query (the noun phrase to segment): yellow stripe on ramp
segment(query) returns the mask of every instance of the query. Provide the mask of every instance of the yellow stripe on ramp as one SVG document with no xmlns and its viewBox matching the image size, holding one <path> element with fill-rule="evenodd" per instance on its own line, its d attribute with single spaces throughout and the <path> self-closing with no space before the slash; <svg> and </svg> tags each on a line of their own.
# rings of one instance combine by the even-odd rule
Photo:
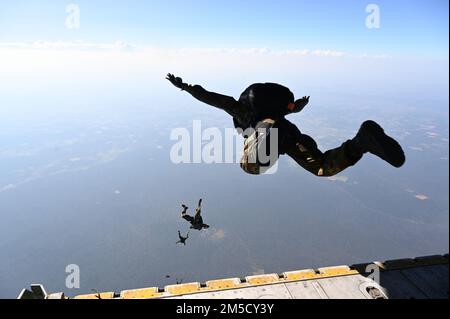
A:
<svg viewBox="0 0 450 319">
<path fill-rule="evenodd" d="M 122 299 L 146 299 L 157 298 L 163 296 L 161 295 L 163 294 L 158 292 L 158 288 L 154 287 L 150 288 L 145 288 L 139 289 L 125 290 L 121 292 L 120 297 Z"/>
<path fill-rule="evenodd" d="M 197 281 L 197 283 L 190 283 L 175 285 L 170 285 L 165 287 L 165 292 L 169 293 L 173 295 L 179 295 L 186 294 L 195 293 L 200 291 L 200 285 Z"/>
<path fill-rule="evenodd" d="M 246 279 L 247 283 L 251 284 L 252 285 L 261 285 L 266 284 L 275 283 L 279 281 L 279 276 L 276 274 L 263 274 L 265 275 L 247 276 Z"/>
<path fill-rule="evenodd" d="M 215 280 L 207 281 L 206 284 L 207 288 L 213 290 L 229 289 L 234 288 L 238 288 L 242 286 L 239 278 L 230 278 L 228 279 Z"/>
</svg>

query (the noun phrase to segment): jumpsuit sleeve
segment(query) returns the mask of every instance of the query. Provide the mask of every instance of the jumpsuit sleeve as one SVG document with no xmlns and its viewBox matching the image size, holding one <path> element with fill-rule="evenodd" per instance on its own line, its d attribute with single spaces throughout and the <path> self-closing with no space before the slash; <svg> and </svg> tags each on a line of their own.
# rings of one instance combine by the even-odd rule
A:
<svg viewBox="0 0 450 319">
<path fill-rule="evenodd" d="M 232 97 L 208 91 L 199 85 L 188 85 L 182 90 L 184 90 L 191 94 L 195 98 L 200 101 L 207 104 L 223 110 L 229 114 L 234 117 L 240 115 L 242 111 L 242 105 Z"/>
</svg>

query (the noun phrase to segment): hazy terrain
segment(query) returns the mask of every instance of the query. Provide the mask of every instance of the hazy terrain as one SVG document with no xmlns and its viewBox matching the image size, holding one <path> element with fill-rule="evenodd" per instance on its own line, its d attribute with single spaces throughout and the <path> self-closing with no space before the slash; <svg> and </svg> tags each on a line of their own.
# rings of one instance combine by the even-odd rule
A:
<svg viewBox="0 0 450 319">
<path fill-rule="evenodd" d="M 356 94 L 337 94 L 331 90 L 310 89 L 311 105 L 302 113 L 289 117 L 306 133 L 314 137 L 322 149 L 334 147 L 354 135 L 362 121 L 369 118 L 379 121 L 388 132 L 400 140 L 407 155 L 407 163 L 402 169 L 394 169 L 369 154 L 356 166 L 331 179 L 314 177 L 287 158 L 282 157 L 277 174 L 257 177 L 244 174 L 237 164 L 172 164 L 168 154 L 174 142 L 169 139 L 171 129 L 178 127 L 191 127 L 193 119 L 202 119 L 202 126 L 232 127 L 231 119 L 225 114 L 200 104 L 162 82 L 161 89 L 142 94 L 102 93 L 96 96 L 54 94 L 52 99 L 44 95 L 17 96 L 6 100 L 8 108 L 3 108 L 0 157 L 0 297 L 15 297 L 21 289 L 32 283 L 43 283 L 49 291 L 65 291 L 69 296 L 94 290 L 105 291 L 171 284 L 180 279 L 186 282 L 270 272 L 407 257 L 448 252 L 449 220 L 448 180 L 449 176 L 448 104 L 444 101 L 424 101 L 414 97 L 394 98 Z M 202 233 L 191 231 L 186 247 L 176 245 L 178 229 L 186 233 L 189 226 L 180 217 L 181 203 L 187 203 L 191 212 L 200 196 L 204 199 L 204 220 L 213 227 Z M 81 290 L 70 290 L 65 287 L 65 266 L 76 263 L 81 268 Z"/>
</svg>

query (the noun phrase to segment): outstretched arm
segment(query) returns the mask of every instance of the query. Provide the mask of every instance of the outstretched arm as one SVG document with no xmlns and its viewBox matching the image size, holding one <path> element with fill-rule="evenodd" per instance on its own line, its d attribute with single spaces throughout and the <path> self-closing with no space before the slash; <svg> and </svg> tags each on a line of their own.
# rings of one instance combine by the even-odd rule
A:
<svg viewBox="0 0 450 319">
<path fill-rule="evenodd" d="M 169 73 L 166 78 L 168 80 L 176 87 L 191 94 L 196 99 L 207 104 L 223 110 L 232 116 L 236 116 L 240 110 L 240 104 L 232 97 L 208 91 L 199 85 L 195 85 L 193 86 L 183 82 L 183 81 L 180 77 L 176 77 L 172 74 Z"/>
<path fill-rule="evenodd" d="M 292 113 L 296 113 L 302 111 L 305 106 L 309 103 L 310 96 L 304 96 L 304 97 L 295 101 L 295 103 L 291 103 L 288 107 L 289 109 Z"/>
</svg>

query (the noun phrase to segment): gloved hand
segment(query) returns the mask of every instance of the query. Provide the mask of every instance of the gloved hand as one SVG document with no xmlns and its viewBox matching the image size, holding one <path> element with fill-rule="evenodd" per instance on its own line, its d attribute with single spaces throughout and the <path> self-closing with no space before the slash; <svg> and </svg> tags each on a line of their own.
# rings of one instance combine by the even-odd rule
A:
<svg viewBox="0 0 450 319">
<path fill-rule="evenodd" d="M 188 84 L 184 83 L 183 82 L 182 78 L 178 77 L 176 77 L 172 74 L 168 73 L 166 79 L 171 82 L 174 86 L 182 90 L 185 90 L 188 86 Z"/>
<path fill-rule="evenodd" d="M 294 112 L 300 112 L 309 102 L 310 96 L 304 96 L 303 98 L 296 101 L 295 100 L 295 105 Z"/>
</svg>

